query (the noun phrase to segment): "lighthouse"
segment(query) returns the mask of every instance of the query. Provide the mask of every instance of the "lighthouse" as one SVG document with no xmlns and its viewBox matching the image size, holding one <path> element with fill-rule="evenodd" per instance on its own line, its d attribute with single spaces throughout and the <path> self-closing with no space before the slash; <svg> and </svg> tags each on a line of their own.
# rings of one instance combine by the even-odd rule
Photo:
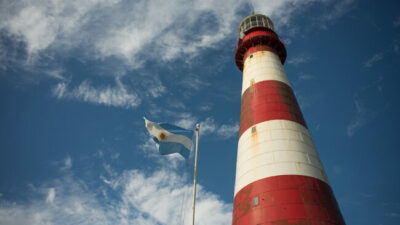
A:
<svg viewBox="0 0 400 225">
<path fill-rule="evenodd" d="M 284 43 L 275 32 L 272 21 L 264 15 L 255 14 L 249 16 L 242 20 L 239 27 L 239 39 L 235 53 L 236 65 L 243 73 L 239 138 L 238 144 L 232 225 L 345 225 L 344 221 L 323 167 L 290 83 L 283 67 L 286 57 L 286 49 Z"/>
</svg>

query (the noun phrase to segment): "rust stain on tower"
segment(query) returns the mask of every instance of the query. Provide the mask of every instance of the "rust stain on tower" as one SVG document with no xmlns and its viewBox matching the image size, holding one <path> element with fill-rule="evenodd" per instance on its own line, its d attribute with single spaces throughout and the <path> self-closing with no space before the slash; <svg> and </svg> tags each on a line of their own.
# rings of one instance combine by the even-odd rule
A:
<svg viewBox="0 0 400 225">
<path fill-rule="evenodd" d="M 240 36 L 235 54 L 236 65 L 243 73 L 242 96 L 234 198 L 234 205 L 232 223 L 234 225 L 345 225 L 344 221 L 333 193 L 308 130 L 299 106 L 283 67 L 286 57 L 286 47 L 275 32 L 272 21 L 268 17 L 257 14 L 246 17 L 240 24 L 239 29 Z"/>
</svg>

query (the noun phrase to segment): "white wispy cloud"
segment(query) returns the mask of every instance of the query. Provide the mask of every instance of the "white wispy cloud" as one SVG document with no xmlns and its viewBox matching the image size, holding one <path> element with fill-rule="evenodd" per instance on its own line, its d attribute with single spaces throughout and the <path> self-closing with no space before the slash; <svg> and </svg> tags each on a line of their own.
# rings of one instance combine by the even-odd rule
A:
<svg viewBox="0 0 400 225">
<path fill-rule="evenodd" d="M 61 170 L 67 170 L 71 168 L 72 168 L 72 158 L 69 156 L 68 156 L 64 159 L 63 163 L 63 167 L 62 165 Z"/>
<path fill-rule="evenodd" d="M 198 108 L 202 111 L 210 111 L 212 107 L 211 104 L 203 104 L 205 105 L 202 105 Z"/>
<path fill-rule="evenodd" d="M 26 44 L 27 54 L 33 57 L 47 50 L 54 50 L 64 54 L 73 49 L 86 50 L 81 52 L 81 56 L 104 60 L 108 57 L 116 57 L 125 61 L 131 68 L 139 67 L 149 59 L 164 62 L 171 60 L 196 57 L 204 49 L 213 48 L 219 43 L 237 31 L 237 24 L 242 19 L 238 10 L 247 6 L 249 1 L 243 0 L 232 0 L 216 1 L 193 0 L 189 1 L 179 0 L 164 1 L 160 0 L 139 0 L 134 2 L 123 0 L 96 0 L 84 2 L 76 0 L 67 1 L 59 0 L 44 0 L 40 1 L 28 0 L 17 0 L 12 2 L 2 1 L 0 9 L 0 28 L 9 36 Z M 263 13 L 273 18 L 275 24 L 288 26 L 296 12 L 301 12 L 310 5 L 317 3 L 332 5 L 331 1 L 311 0 L 270 0 L 267 5 L 264 0 L 250 0 L 256 12 Z M 345 13 L 354 0 L 343 0 L 334 4 L 333 11 L 327 17 L 332 18 Z M 207 22 L 204 18 L 210 18 Z"/>
<path fill-rule="evenodd" d="M 218 128 L 218 127 L 214 119 L 215 118 L 209 117 L 200 123 L 201 126 L 200 129 L 201 132 L 199 133 L 202 135 L 207 135 L 215 132 Z"/>
<path fill-rule="evenodd" d="M 381 53 L 377 53 L 370 58 L 364 63 L 364 67 L 368 68 L 372 67 L 375 63 L 383 59 L 383 54 Z"/>
<path fill-rule="evenodd" d="M 77 1 L 45 0 L 39 2 L 30 0 L 26 1 L 2 2 L 1 19 L 0 28 L 15 36 L 26 43 L 26 49 L 29 55 L 35 55 L 47 49 L 61 49 L 65 50 L 83 47 L 89 50 L 89 55 L 94 54 L 95 58 L 114 56 L 124 59 L 139 66 L 144 61 L 143 57 L 168 61 L 184 55 L 191 57 L 197 55 L 200 49 L 212 47 L 222 40 L 231 32 L 236 20 L 236 9 L 243 5 L 243 1 L 226 0 L 220 3 L 196 0 L 188 2 L 180 0 L 167 1 L 155 0 L 141 0 L 133 2 L 121 0 L 108 1 L 102 0 L 97 0 L 86 2 Z M 202 24 L 201 19 L 206 15 L 216 20 Z M 188 35 L 188 31 L 197 31 L 192 35 Z"/>
<path fill-rule="evenodd" d="M 336 1 L 330 0 L 270 0 L 267 5 L 264 0 L 250 0 L 255 12 L 264 14 L 269 16 L 273 21 L 275 26 L 279 29 L 285 28 L 285 32 L 291 36 L 295 35 L 298 31 L 297 27 L 292 26 L 293 22 L 293 18 L 300 13 L 304 12 L 307 8 L 313 5 L 322 5 L 325 11 L 320 15 L 316 16 L 318 21 L 318 26 L 324 29 L 328 28 L 328 23 L 337 19 L 341 17 L 350 11 L 355 7 L 355 0 L 340 0 Z"/>
<path fill-rule="evenodd" d="M 55 188 L 49 188 L 48 193 L 46 198 L 46 202 L 52 204 L 54 203 L 54 200 L 56 195 Z"/>
<path fill-rule="evenodd" d="M 200 122 L 200 135 L 203 136 L 211 135 L 215 135 L 216 138 L 222 139 L 226 139 L 234 137 L 238 132 L 239 131 L 239 127 L 238 123 L 235 123 L 225 124 L 217 122 L 213 117 L 208 117 L 201 121 Z M 188 113 L 182 113 L 180 119 L 173 123 L 177 125 L 187 129 L 192 129 L 195 125 L 195 123 L 199 121 L 198 118 Z"/>
<path fill-rule="evenodd" d="M 356 110 L 356 115 L 355 119 L 353 119 L 347 127 L 347 134 L 349 137 L 353 136 L 356 131 L 368 122 L 367 113 L 368 111 L 360 101 L 355 99 L 354 102 L 354 103 Z"/>
<path fill-rule="evenodd" d="M 351 137 L 360 129 L 368 123 L 377 117 L 377 115 L 383 111 L 388 107 L 388 103 L 384 100 L 387 100 L 381 95 L 382 89 L 382 85 L 383 77 L 381 76 L 370 84 L 363 87 L 357 91 L 353 98 L 353 102 L 355 107 L 355 114 L 353 118 L 347 126 L 346 129 L 347 136 Z M 375 102 L 374 99 L 379 98 L 380 100 Z"/>
<path fill-rule="evenodd" d="M 185 76 L 182 80 L 177 83 L 182 86 L 183 86 L 187 89 L 194 90 L 199 90 L 204 87 L 211 85 L 205 81 L 199 76 L 193 75 L 187 75 L 189 76 Z"/>
<path fill-rule="evenodd" d="M 397 18 L 397 19 L 393 21 L 393 26 L 395 27 L 399 27 L 400 25 L 400 17 Z"/>
<path fill-rule="evenodd" d="M 139 150 L 141 150 L 145 157 L 152 158 L 150 159 L 154 160 L 161 165 L 166 168 L 172 169 L 176 169 L 177 168 L 183 164 L 185 159 L 180 155 L 178 154 L 173 154 L 165 155 L 162 157 L 160 157 L 160 154 L 158 150 L 158 144 L 157 144 L 150 138 L 146 135 L 146 137 L 142 143 L 138 147 Z"/>
<path fill-rule="evenodd" d="M 335 173 L 337 175 L 341 174 L 344 170 L 343 166 L 339 165 L 334 165 L 333 168 L 333 173 Z"/>
<path fill-rule="evenodd" d="M 39 187 L 35 194 L 47 193 L 45 199 L 37 198 L 22 202 L 12 203 L 0 199 L 0 221 L 5 224 L 14 225 L 30 224 L 34 225 L 51 224 L 88 224 L 92 225 L 119 224 L 126 225 L 130 224 L 143 225 L 181 224 L 181 221 L 190 221 L 190 197 L 191 185 L 182 175 L 170 170 L 162 170 L 152 173 L 136 170 L 130 170 L 109 179 L 109 184 L 104 183 L 102 188 L 91 188 L 83 181 L 73 176 L 69 176 L 46 182 L 51 184 L 52 188 L 44 187 Z M 229 224 L 231 220 L 232 205 L 224 202 L 216 195 L 207 191 L 199 184 L 196 210 L 196 224 L 203 225 L 215 224 L 216 225 Z M 107 193 L 111 193 L 117 198 L 109 198 Z M 43 204 L 46 202 L 51 204 Z"/>
<path fill-rule="evenodd" d="M 195 116 L 189 113 L 182 113 L 178 115 L 179 118 L 174 122 L 172 123 L 176 124 L 176 125 L 186 129 L 193 129 L 195 125 L 198 120 Z"/>
<path fill-rule="evenodd" d="M 95 104 L 100 104 L 108 106 L 122 107 L 127 108 L 135 108 L 140 104 L 141 100 L 138 95 L 127 90 L 127 88 L 116 78 L 116 86 L 112 87 L 109 86 L 105 87 L 98 87 L 96 88 L 92 86 L 89 81 L 83 81 L 80 85 L 76 87 L 71 90 L 68 89 L 68 82 L 60 82 L 53 88 L 52 92 L 55 97 L 59 99 L 74 99 Z"/>
<path fill-rule="evenodd" d="M 399 47 L 400 41 L 399 40 L 395 40 L 393 44 L 393 51 L 397 54 L 399 54 Z"/>
<path fill-rule="evenodd" d="M 267 15 L 273 19 L 275 25 L 280 26 L 287 26 L 291 22 L 291 18 L 295 12 L 304 8 L 312 3 L 319 2 L 319 0 L 270 0 L 267 5 L 264 0 L 250 0 L 255 12 L 258 13 L 262 13 Z"/>
<path fill-rule="evenodd" d="M 314 75 L 306 74 L 302 74 L 299 76 L 299 80 L 304 81 L 315 79 L 315 76 Z"/>
<path fill-rule="evenodd" d="M 63 75 L 64 71 L 65 73 L 64 69 L 59 68 L 55 68 L 53 69 L 45 70 L 45 74 L 49 76 L 50 77 L 54 78 L 58 80 L 66 80 L 66 79 Z"/>
<path fill-rule="evenodd" d="M 157 98 L 161 96 L 165 93 L 166 93 L 166 88 L 162 83 L 160 79 L 156 76 L 154 76 L 150 79 L 143 79 L 142 84 L 142 85 L 144 92 L 154 98 Z"/>
<path fill-rule="evenodd" d="M 324 14 L 323 19 L 326 21 L 330 21 L 338 18 L 341 17 L 345 14 L 352 10 L 355 6 L 355 4 L 356 0 L 341 0 L 337 1 L 329 1 L 334 3 L 330 5 L 329 10 Z M 330 2 L 328 1 L 326 1 L 326 2 Z"/>
<path fill-rule="evenodd" d="M 400 217 L 400 213 L 392 212 L 384 214 L 388 217 Z"/>
<path fill-rule="evenodd" d="M 216 120 L 212 117 L 207 117 L 205 120 L 200 123 L 201 125 L 200 130 L 200 134 L 205 136 L 208 135 L 214 135 L 214 137 L 221 139 L 228 139 L 236 136 L 239 130 L 239 124 L 237 123 L 225 124 L 221 124 L 215 121 Z"/>
<path fill-rule="evenodd" d="M 234 123 L 232 124 L 225 124 L 221 125 L 217 131 L 217 135 L 225 139 L 231 138 L 236 136 L 239 130 L 239 125 L 238 123 Z"/>
<path fill-rule="evenodd" d="M 59 59 L 72 57 L 82 62 L 88 61 L 95 62 L 98 69 L 103 70 L 102 66 L 111 70 L 122 70 L 111 74 L 118 77 L 120 73 L 135 70 L 150 62 L 152 66 L 168 65 L 171 61 L 178 60 L 193 63 L 193 59 L 207 50 L 217 48 L 223 42 L 237 36 L 237 26 L 243 16 L 241 9 L 248 7 L 249 2 L 245 0 L 232 0 L 216 1 L 193 0 L 189 1 L 179 0 L 164 1 L 160 0 L 139 0 L 134 2 L 125 0 L 95 0 L 84 2 L 76 0 L 67 1 L 59 0 L 17 0 L 13 1 L 1 1 L 0 6 L 0 35 L 5 36 L 13 43 L 5 46 L 0 42 L 0 59 L 5 58 L 5 62 L 0 62 L 0 69 L 23 66 L 28 70 L 36 70 L 45 64 L 48 69 L 40 73 L 59 80 L 58 84 L 53 90 L 54 96 L 60 99 L 75 99 L 85 102 L 110 106 L 133 108 L 139 105 L 143 96 L 136 93 L 143 93 L 154 98 L 160 97 L 167 93 L 167 89 L 160 79 L 152 79 L 152 86 L 144 92 L 133 92 L 129 85 L 118 84 L 114 87 L 106 86 L 93 87 L 90 76 L 76 88 L 67 86 L 80 74 L 72 74 L 59 68 L 67 68 L 63 65 L 58 65 Z M 308 0 L 270 0 L 267 5 L 264 0 L 251 0 L 256 12 L 265 14 L 271 17 L 276 25 L 290 27 L 295 15 L 314 4 L 333 5 L 332 1 Z M 192 90 L 198 90 L 210 84 L 196 76 L 187 76 L 177 83 Z M 297 65 L 310 59 L 296 58 L 287 62 Z M 141 82 L 148 80 L 142 77 L 138 79 L 135 73 L 129 73 L 133 80 Z M 353 1 L 343 0 L 338 2 L 344 5 Z M 17 50 L 9 46 L 19 46 Z"/>
<path fill-rule="evenodd" d="M 310 56 L 303 55 L 299 55 L 301 56 L 297 56 L 290 58 L 287 62 L 288 64 L 295 65 L 303 64 L 308 62 L 312 59 L 311 58 Z"/>
</svg>

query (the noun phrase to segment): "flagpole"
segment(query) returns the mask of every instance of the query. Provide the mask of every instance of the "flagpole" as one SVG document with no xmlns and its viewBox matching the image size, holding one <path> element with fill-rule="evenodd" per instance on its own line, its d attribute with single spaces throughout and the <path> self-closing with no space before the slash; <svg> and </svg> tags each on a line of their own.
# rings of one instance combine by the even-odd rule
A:
<svg viewBox="0 0 400 225">
<path fill-rule="evenodd" d="M 196 138 L 195 153 L 195 157 L 194 172 L 194 176 L 193 193 L 193 197 L 192 214 L 192 225 L 196 224 L 195 223 L 195 209 L 196 191 L 196 182 L 197 168 L 197 164 L 198 148 L 199 134 L 200 124 L 196 124 Z"/>
</svg>

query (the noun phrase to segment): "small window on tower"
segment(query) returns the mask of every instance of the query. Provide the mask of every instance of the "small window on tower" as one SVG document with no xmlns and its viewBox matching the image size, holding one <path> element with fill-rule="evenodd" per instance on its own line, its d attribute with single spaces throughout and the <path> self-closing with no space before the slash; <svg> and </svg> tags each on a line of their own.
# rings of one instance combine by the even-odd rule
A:
<svg viewBox="0 0 400 225">
<path fill-rule="evenodd" d="M 256 126 L 252 127 L 251 133 L 256 133 L 257 131 Z M 253 84 L 254 84 L 254 83 L 253 82 Z"/>
<path fill-rule="evenodd" d="M 250 58 L 253 58 L 253 55 L 250 55 Z"/>
<path fill-rule="evenodd" d="M 253 206 L 257 206 L 259 204 L 258 197 L 254 197 L 253 200 Z"/>
</svg>

